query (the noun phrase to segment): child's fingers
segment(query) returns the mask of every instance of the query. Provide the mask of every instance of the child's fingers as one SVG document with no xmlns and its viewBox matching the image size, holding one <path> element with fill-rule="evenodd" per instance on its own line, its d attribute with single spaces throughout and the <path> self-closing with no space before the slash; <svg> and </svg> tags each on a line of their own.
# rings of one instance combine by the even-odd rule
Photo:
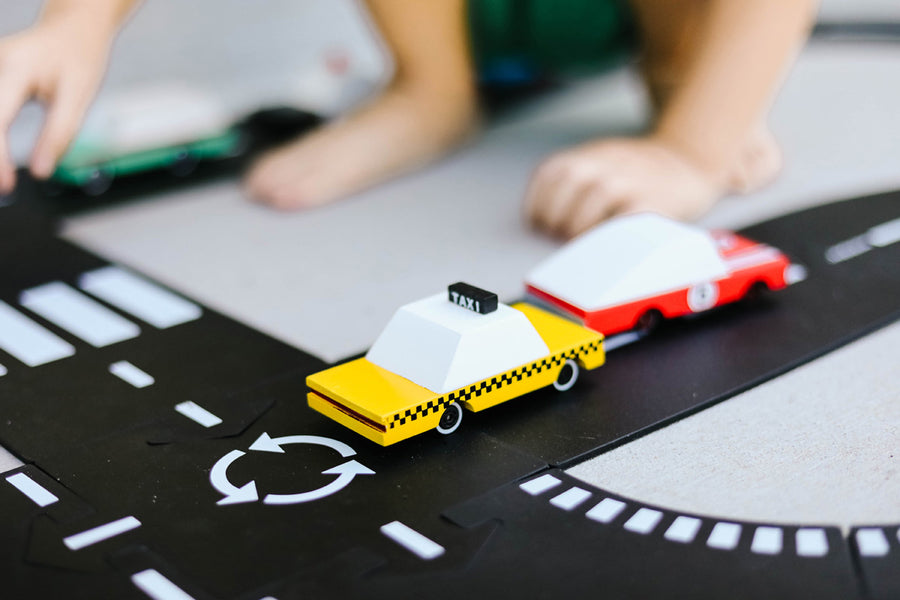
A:
<svg viewBox="0 0 900 600">
<path fill-rule="evenodd" d="M 15 169 L 10 155 L 7 138 L 7 132 L 19 110 L 25 102 L 29 94 L 28 86 L 26 81 L 16 76 L 3 73 L 0 77 L 0 122 L 0 194 L 6 194 L 11 192 L 15 184 Z"/>
<path fill-rule="evenodd" d="M 82 82 L 77 83 L 62 81 L 51 100 L 44 126 L 35 146 L 31 162 L 31 172 L 36 178 L 48 178 L 52 173 L 56 164 L 74 137 L 92 97 L 90 85 Z"/>
<path fill-rule="evenodd" d="M 621 209 L 624 203 L 612 190 L 605 186 L 598 185 L 592 188 L 592 193 L 588 195 L 574 207 L 561 229 L 561 235 L 568 239 L 576 237 L 594 226 L 618 213 Z"/>
</svg>

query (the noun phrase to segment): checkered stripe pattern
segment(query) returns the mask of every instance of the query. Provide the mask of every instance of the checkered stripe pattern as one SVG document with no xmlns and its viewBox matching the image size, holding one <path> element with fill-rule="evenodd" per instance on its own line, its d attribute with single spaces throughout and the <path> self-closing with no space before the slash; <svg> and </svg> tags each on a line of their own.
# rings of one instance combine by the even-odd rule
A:
<svg viewBox="0 0 900 600">
<path fill-rule="evenodd" d="M 467 387 L 451 392 L 446 395 L 422 404 L 416 407 L 394 415 L 392 420 L 388 427 L 393 428 L 432 414 L 440 412 L 447 406 L 457 401 L 466 401 L 499 389 L 506 385 L 517 382 L 552 368 L 561 366 L 567 359 L 577 359 L 582 356 L 587 356 L 602 349 L 602 343 L 599 339 L 562 353 L 553 355 Z"/>
</svg>

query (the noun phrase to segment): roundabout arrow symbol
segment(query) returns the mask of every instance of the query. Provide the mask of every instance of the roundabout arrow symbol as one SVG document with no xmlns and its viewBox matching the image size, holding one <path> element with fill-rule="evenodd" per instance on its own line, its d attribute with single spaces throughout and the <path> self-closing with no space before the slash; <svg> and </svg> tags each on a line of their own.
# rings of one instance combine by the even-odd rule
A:
<svg viewBox="0 0 900 600">
<path fill-rule="evenodd" d="M 338 475 L 337 479 L 319 489 L 308 492 L 287 495 L 269 494 L 264 499 L 264 504 L 275 505 L 293 504 L 313 501 L 323 498 L 339 491 L 348 485 L 358 475 L 372 475 L 376 473 L 355 460 L 351 460 L 336 467 L 323 471 L 323 475 Z"/>
<path fill-rule="evenodd" d="M 225 505 L 257 501 L 259 498 L 255 482 L 253 480 L 241 487 L 234 486 L 227 478 L 227 469 L 230 464 L 245 454 L 245 453 L 239 450 L 233 450 L 221 458 L 213 467 L 210 472 L 210 481 L 214 488 L 225 496 L 217 502 L 217 505 Z"/>
<path fill-rule="evenodd" d="M 264 504 L 275 505 L 293 504 L 314 501 L 338 492 L 351 483 L 357 475 L 372 475 L 376 473 L 355 460 L 350 460 L 340 465 L 323 471 L 322 475 L 338 475 L 337 479 L 318 489 L 296 494 L 269 494 L 265 496 Z M 240 450 L 233 450 L 217 461 L 210 471 L 209 479 L 214 488 L 224 496 L 216 505 L 226 505 L 259 501 L 259 496 L 255 479 L 240 487 L 234 485 L 227 479 L 227 469 L 235 461 L 247 453 Z M 272 438 L 264 431 L 248 450 L 278 453 L 285 453 L 282 445 L 291 443 L 319 445 L 333 449 L 345 458 L 355 455 L 355 450 L 345 443 L 325 437 L 305 435 L 297 435 Z"/>
<path fill-rule="evenodd" d="M 285 453 L 281 445 L 295 443 L 301 443 L 325 446 L 330 448 L 340 453 L 342 457 L 347 458 L 356 454 L 355 450 L 348 445 L 342 442 L 328 438 L 318 436 L 302 435 L 285 436 L 276 438 L 271 438 L 265 431 L 249 448 L 250 450 L 271 452 L 278 453 Z"/>
</svg>

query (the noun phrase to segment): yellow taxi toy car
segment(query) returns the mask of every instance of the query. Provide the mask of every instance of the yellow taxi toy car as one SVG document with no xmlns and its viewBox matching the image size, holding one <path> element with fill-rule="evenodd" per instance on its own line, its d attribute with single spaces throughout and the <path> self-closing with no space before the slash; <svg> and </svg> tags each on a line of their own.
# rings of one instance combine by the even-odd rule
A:
<svg viewBox="0 0 900 600">
<path fill-rule="evenodd" d="M 592 369 L 604 364 L 603 336 L 566 319 L 525 303 L 509 306 L 499 303 L 496 295 L 463 283 L 451 284 L 447 295 L 439 294 L 400 307 L 366 356 L 308 376 L 308 404 L 315 410 L 384 447 L 434 428 L 445 435 L 457 430 L 462 418 L 462 407 L 476 412 L 550 385 L 563 392 L 573 386 L 581 368 Z"/>
</svg>

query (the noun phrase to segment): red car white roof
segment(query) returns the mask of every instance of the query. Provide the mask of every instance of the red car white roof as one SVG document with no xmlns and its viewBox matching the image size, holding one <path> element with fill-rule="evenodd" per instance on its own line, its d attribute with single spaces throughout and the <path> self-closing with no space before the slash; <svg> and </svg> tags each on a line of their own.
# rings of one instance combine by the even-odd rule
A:
<svg viewBox="0 0 900 600">
<path fill-rule="evenodd" d="M 730 271 L 721 257 L 714 239 L 705 229 L 675 221 L 651 212 L 617 218 L 606 222 L 585 233 L 536 266 L 527 276 L 526 283 L 585 311 L 592 311 L 649 297 L 727 276 Z"/>
</svg>

